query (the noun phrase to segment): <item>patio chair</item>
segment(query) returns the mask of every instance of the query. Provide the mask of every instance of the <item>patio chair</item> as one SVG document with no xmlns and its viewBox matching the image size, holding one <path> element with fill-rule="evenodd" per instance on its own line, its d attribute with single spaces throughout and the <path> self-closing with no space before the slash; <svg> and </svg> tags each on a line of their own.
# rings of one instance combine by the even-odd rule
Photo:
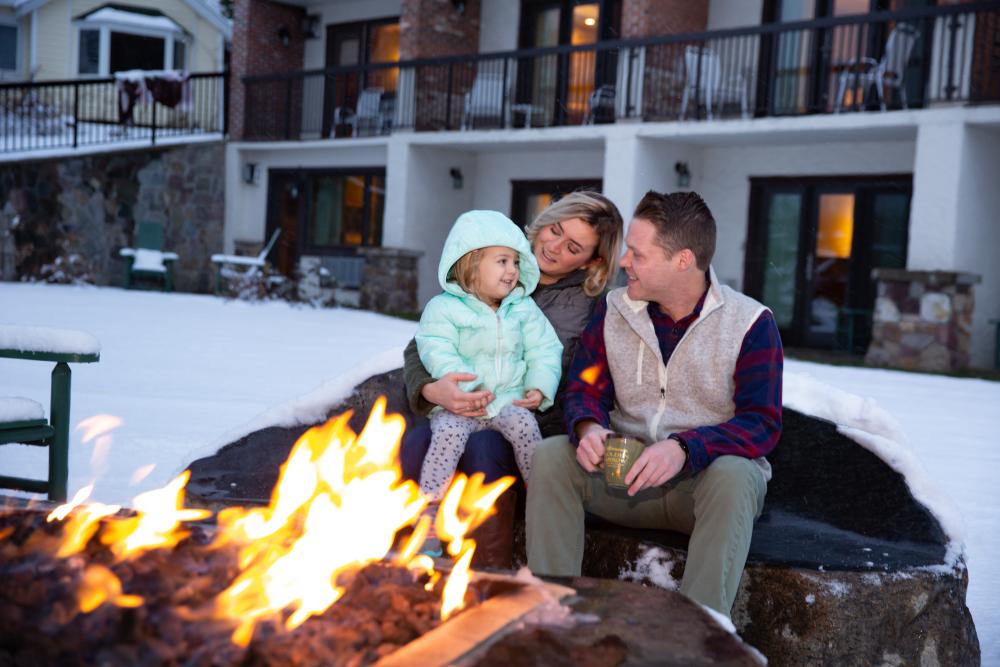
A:
<svg viewBox="0 0 1000 667">
<path fill-rule="evenodd" d="M 357 98 L 356 110 L 338 107 L 335 111 L 335 124 L 346 124 L 352 128 L 351 137 L 369 136 L 387 133 L 390 118 L 382 112 L 382 102 L 384 89 L 380 87 L 370 87 L 362 90 Z"/>
<path fill-rule="evenodd" d="M 142 285 L 147 281 L 158 283 L 163 291 L 173 291 L 173 264 L 180 258 L 176 253 L 163 251 L 164 228 L 162 224 L 150 222 L 140 222 L 137 227 L 135 238 L 135 247 L 122 248 L 118 255 L 126 259 L 125 286 L 128 290 Z"/>
<path fill-rule="evenodd" d="M 710 47 L 687 46 L 684 53 L 685 79 L 679 120 L 684 120 L 692 96 L 703 103 L 709 120 L 713 119 L 713 105 L 717 103 L 720 114 L 725 103 L 739 101 L 742 118 L 749 118 L 749 104 L 746 80 L 741 73 L 728 73 L 724 78 L 719 55 Z"/>
<path fill-rule="evenodd" d="M 50 501 L 66 502 L 68 477 L 71 377 L 70 363 L 92 363 L 100 360 L 100 343 L 91 334 L 81 331 L 7 325 L 0 325 L 0 358 L 54 362 L 50 387 L 50 410 L 47 418 L 42 404 L 29 398 L 21 397 L 0 397 L 0 445 L 12 444 L 48 447 L 48 473 L 45 479 L 0 475 L 0 487 L 47 494 Z"/>
<path fill-rule="evenodd" d="M 593 91 L 588 98 L 588 111 L 583 124 L 606 123 L 615 121 L 615 106 L 616 90 L 614 85 L 610 84 L 602 84 Z"/>
<path fill-rule="evenodd" d="M 471 89 L 465 93 L 461 126 L 462 130 L 474 129 L 476 124 L 483 121 L 495 123 L 502 127 L 511 127 L 511 100 L 509 95 L 512 78 L 505 82 L 503 71 L 480 70 L 475 78 Z"/>
<path fill-rule="evenodd" d="M 853 90 L 867 91 L 870 86 L 874 84 L 882 113 L 886 111 L 885 96 L 885 87 L 895 88 L 898 92 L 903 109 L 908 109 L 905 85 L 905 73 L 911 54 L 920 34 L 919 30 L 913 25 L 900 23 L 891 32 L 886 42 L 884 54 L 877 62 L 874 58 L 865 57 L 843 69 L 839 74 L 837 92 L 834 104 L 834 113 L 840 113 L 847 86 L 851 81 Z"/>
<path fill-rule="evenodd" d="M 247 256 L 220 254 L 213 254 L 210 259 L 216 267 L 216 275 L 214 291 L 217 295 L 222 293 L 224 281 L 245 281 L 254 277 L 261 272 L 266 263 L 266 258 L 272 249 L 281 233 L 281 229 L 277 228 L 273 233 L 261 250 L 256 256 Z"/>
</svg>

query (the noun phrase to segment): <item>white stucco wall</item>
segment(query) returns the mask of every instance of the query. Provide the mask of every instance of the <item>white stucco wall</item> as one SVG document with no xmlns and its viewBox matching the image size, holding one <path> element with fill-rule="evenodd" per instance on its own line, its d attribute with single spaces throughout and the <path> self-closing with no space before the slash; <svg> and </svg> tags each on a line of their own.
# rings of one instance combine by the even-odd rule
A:
<svg viewBox="0 0 1000 667">
<path fill-rule="evenodd" d="M 958 215 L 958 202 L 966 140 L 965 126 L 960 118 L 938 123 L 925 123 L 918 128 L 909 232 L 908 268 L 914 270 L 954 270 L 956 239 L 955 226 Z"/>
<path fill-rule="evenodd" d="M 400 16 L 401 8 L 401 0 L 338 0 L 334 2 L 328 2 L 307 8 L 307 13 L 320 16 L 316 38 L 305 40 L 304 69 L 325 68 L 326 29 L 327 25 Z"/>
<path fill-rule="evenodd" d="M 421 306 L 441 290 L 437 280 L 437 268 L 444 240 L 454 221 L 462 212 L 474 208 L 474 186 L 477 171 L 475 155 L 467 151 L 413 145 L 395 141 L 390 147 L 390 178 L 387 184 L 387 197 L 384 227 L 383 245 L 407 248 L 424 252 L 419 261 L 418 300 Z M 463 188 L 455 189 L 449 171 L 453 168 L 459 168 L 463 174 Z"/>
<path fill-rule="evenodd" d="M 997 260 L 1000 253 L 1000 190 L 997 186 L 1000 169 L 1000 127 L 966 127 L 961 173 L 958 185 L 957 214 L 955 220 L 955 253 L 954 270 L 976 273 L 982 277 L 982 281 L 974 287 L 975 306 L 972 327 L 972 366 L 991 367 L 994 361 L 995 325 L 989 321 L 1000 319 L 1000 264 Z"/>
<path fill-rule="evenodd" d="M 508 216 L 511 212 L 512 180 L 551 180 L 602 179 L 603 173 L 604 153 L 600 148 L 588 149 L 573 149 L 568 147 L 555 150 L 524 149 L 517 151 L 495 151 L 478 153 L 474 203 L 476 207 L 497 210 Z"/>
<path fill-rule="evenodd" d="M 517 49 L 518 32 L 520 17 L 520 3 L 509 0 L 481 0 L 480 11 L 480 31 L 479 52 L 484 53 Z"/>
<path fill-rule="evenodd" d="M 707 147 L 699 169 L 696 162 L 691 164 L 693 184 L 709 205 L 717 222 L 719 240 L 714 264 L 720 279 L 738 288 L 742 286 L 749 215 L 750 177 L 882 174 L 903 174 L 912 172 L 914 160 L 914 141 L 894 141 L 886 142 L 826 143 L 773 146 Z"/>
<path fill-rule="evenodd" d="M 387 162 L 387 149 L 384 141 L 332 146 L 327 142 L 292 144 L 276 148 L 265 145 L 228 144 L 226 168 L 227 176 L 224 243 L 227 254 L 233 252 L 235 239 L 263 239 L 267 215 L 268 170 L 273 169 L 308 169 L 370 167 L 385 167 Z M 258 175 L 255 184 L 244 183 L 241 176 L 243 165 L 248 162 L 257 163 Z"/>
</svg>

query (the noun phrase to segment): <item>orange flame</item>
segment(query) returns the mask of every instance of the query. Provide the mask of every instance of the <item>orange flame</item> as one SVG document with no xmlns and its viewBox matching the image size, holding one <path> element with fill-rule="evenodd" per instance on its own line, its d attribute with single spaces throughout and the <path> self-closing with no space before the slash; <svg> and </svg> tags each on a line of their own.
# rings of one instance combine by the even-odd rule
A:
<svg viewBox="0 0 1000 667">
<path fill-rule="evenodd" d="M 183 490 L 191 471 L 186 471 L 170 482 L 166 487 L 141 494 L 133 500 L 138 515 L 110 523 L 101 536 L 101 541 L 110 547 L 113 553 L 120 558 L 133 557 L 150 549 L 173 547 L 188 535 L 187 531 L 178 528 L 180 522 L 198 520 L 211 515 L 208 510 L 182 509 Z"/>
<path fill-rule="evenodd" d="M 120 607 L 138 607 L 144 602 L 140 596 L 128 595 L 123 595 L 121 583 L 117 576 L 104 566 L 98 565 L 89 565 L 84 572 L 81 586 L 77 594 L 78 605 L 83 613 L 88 613 L 108 601 Z"/>
<path fill-rule="evenodd" d="M 386 401 L 380 396 L 360 436 L 348 428 L 349 412 L 307 432 L 298 440 L 283 467 L 269 506 L 255 509 L 229 508 L 219 513 L 216 547 L 229 544 L 237 546 L 239 573 L 228 588 L 215 599 L 211 616 L 236 623 L 232 641 L 247 646 L 260 620 L 284 618 L 287 629 L 294 629 L 313 615 L 322 613 L 345 593 L 340 579 L 369 563 L 389 557 L 398 530 L 416 523 L 412 535 L 391 559 L 415 573 L 427 575 L 429 591 L 441 579 L 431 558 L 417 554 L 431 523 L 421 515 L 427 503 L 415 482 L 403 481 L 397 455 L 405 423 L 400 415 L 385 415 Z M 437 514 L 436 528 L 456 561 L 443 590 L 441 616 L 443 620 L 463 608 L 475 542 L 465 536 L 492 514 L 494 501 L 515 481 L 510 476 L 485 486 L 481 473 L 470 478 L 457 474 Z M 188 534 L 179 524 L 208 516 L 208 511 L 182 508 L 183 490 L 190 474 L 186 471 L 165 487 L 135 497 L 136 516 L 105 521 L 100 539 L 121 560 L 158 548 L 172 548 Z M 101 519 L 117 513 L 118 507 L 84 503 L 93 487 L 85 487 L 66 505 L 53 512 L 49 520 L 67 519 L 59 555 L 65 557 L 82 551 L 98 529 Z M 78 601 L 84 613 L 108 602 L 121 606 L 141 605 L 141 598 L 123 594 L 121 583 L 109 569 L 94 564 L 85 571 Z M 92 423 L 86 436 L 99 438 L 102 432 Z"/>
<path fill-rule="evenodd" d="M 599 364 L 595 364 L 583 370 L 580 374 L 580 379 L 589 385 L 593 386 L 596 382 L 598 378 L 600 370 Z"/>
</svg>

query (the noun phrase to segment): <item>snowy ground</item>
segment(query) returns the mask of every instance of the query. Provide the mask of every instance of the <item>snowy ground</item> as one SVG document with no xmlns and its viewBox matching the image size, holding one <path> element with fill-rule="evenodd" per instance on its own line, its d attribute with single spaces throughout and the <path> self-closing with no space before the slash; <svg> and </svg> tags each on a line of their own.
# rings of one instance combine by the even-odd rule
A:
<svg viewBox="0 0 1000 667">
<path fill-rule="evenodd" d="M 103 412 L 123 418 L 102 470 L 91 471 L 91 446 L 82 444 L 80 432 L 72 434 L 69 493 L 99 477 L 94 497 L 102 502 L 127 504 L 136 493 L 166 484 L 192 460 L 261 425 L 311 418 L 337 402 L 352 385 L 369 374 L 401 365 L 401 350 L 415 330 L 415 323 L 347 309 L 320 310 L 277 303 L 249 304 L 205 296 L 133 292 L 123 290 L 0 283 L 0 324 L 73 328 L 89 332 L 101 340 L 101 362 L 73 367 L 72 422 Z M 970 580 L 968 599 L 980 637 L 984 665 L 1000 665 L 1000 530 L 1000 486 L 994 480 L 1000 468 L 1000 383 L 787 361 L 788 388 L 809 387 L 806 376 L 871 400 L 898 420 L 906 438 L 929 477 L 952 500 L 964 517 Z M 0 359 L 0 396 L 21 395 L 48 404 L 50 363 Z M 8 445 L 0 450 L 2 474 L 45 476 L 45 450 Z M 137 485 L 130 482 L 135 470 L 151 462 L 157 467 Z M 785 396 L 800 403 L 812 400 L 801 396 Z"/>
</svg>

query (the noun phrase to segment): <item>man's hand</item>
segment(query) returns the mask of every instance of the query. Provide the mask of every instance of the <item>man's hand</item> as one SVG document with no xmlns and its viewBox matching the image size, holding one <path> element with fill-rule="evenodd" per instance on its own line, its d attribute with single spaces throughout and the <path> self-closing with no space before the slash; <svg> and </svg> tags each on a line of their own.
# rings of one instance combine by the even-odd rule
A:
<svg viewBox="0 0 1000 667">
<path fill-rule="evenodd" d="M 477 380 L 476 374 L 454 372 L 447 374 L 434 382 L 424 385 L 421 390 L 421 394 L 428 402 L 440 406 L 457 415 L 469 417 L 485 416 L 485 407 L 494 400 L 494 395 L 486 390 L 466 392 L 459 387 L 457 383 Z"/>
<path fill-rule="evenodd" d="M 646 447 L 623 479 L 628 486 L 628 496 L 634 496 L 643 489 L 662 485 L 679 473 L 686 461 L 686 455 L 677 440 L 671 438 Z"/>
<path fill-rule="evenodd" d="M 611 431 L 594 422 L 587 421 L 577 425 L 577 433 L 579 440 L 579 444 L 576 450 L 576 459 L 583 469 L 589 473 L 597 472 L 604 456 L 606 438 Z"/>
<path fill-rule="evenodd" d="M 528 389 L 524 395 L 524 399 L 521 399 L 512 401 L 513 405 L 531 410 L 536 410 L 540 405 L 543 399 L 543 394 L 538 389 Z"/>
</svg>

